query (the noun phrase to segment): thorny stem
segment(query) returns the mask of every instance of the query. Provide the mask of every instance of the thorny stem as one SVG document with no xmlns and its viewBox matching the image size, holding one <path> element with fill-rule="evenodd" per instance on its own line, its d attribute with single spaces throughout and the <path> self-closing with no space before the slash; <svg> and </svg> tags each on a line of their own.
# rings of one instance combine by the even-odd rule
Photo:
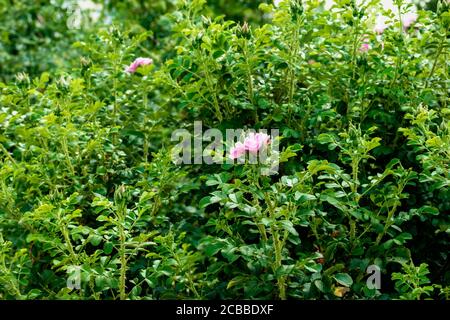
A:
<svg viewBox="0 0 450 320">
<path fill-rule="evenodd" d="M 214 87 L 211 78 L 208 65 L 202 60 L 202 62 L 204 66 L 205 72 L 205 81 L 207 85 L 208 89 L 212 94 L 213 102 L 213 104 L 215 111 L 216 116 L 220 123 L 223 119 L 223 117 L 218 101 L 215 88 Z"/>
<path fill-rule="evenodd" d="M 441 40 L 439 47 L 437 51 L 435 59 L 431 70 L 430 73 L 427 78 L 425 87 L 427 88 L 429 86 L 429 82 L 434 73 L 437 66 L 438 61 L 441 54 L 444 48 L 444 44 L 447 38 L 447 35 L 445 35 Z"/>
<path fill-rule="evenodd" d="M 58 220 L 58 225 L 60 226 L 60 230 L 63 236 L 70 255 L 71 257 L 72 263 L 77 264 L 78 264 L 78 258 L 75 252 L 72 244 L 70 238 L 69 233 L 67 228 L 67 224 L 62 221 L 61 216 L 61 210 L 58 210 L 58 216 L 57 214 Z"/>
<path fill-rule="evenodd" d="M 8 252 L 2 251 L 4 252 L 0 252 L 0 259 L 1 257 L 0 263 L 1 261 L 0 268 L 0 274 L 9 274 L 11 273 L 10 269 L 6 266 L 5 255 Z M 17 284 L 17 280 L 14 276 L 7 282 L 9 282 L 12 288 L 12 290 L 17 298 L 21 297 L 22 295 L 19 289 L 18 282 Z M 0 232 L 0 243 L 3 243 L 4 241 L 2 234 Z"/>
<path fill-rule="evenodd" d="M 118 206 L 116 215 L 117 219 L 117 226 L 119 233 L 119 253 L 120 267 L 119 290 L 119 296 L 120 300 L 124 300 L 127 298 L 126 293 L 126 273 L 127 269 L 126 248 L 126 236 L 124 224 L 125 223 L 126 209 L 125 205 L 123 203 Z"/>
<path fill-rule="evenodd" d="M 149 135 L 146 131 L 144 135 L 143 147 L 143 151 L 144 161 L 147 162 L 148 162 L 148 154 L 149 142 L 148 144 Z M 144 109 L 146 116 L 145 114 L 144 123 L 145 127 L 147 127 L 147 110 L 146 110 L 148 106 L 148 96 L 146 91 L 144 89 L 143 92 L 143 102 L 145 110 Z"/>
<path fill-rule="evenodd" d="M 398 205 L 396 202 L 394 205 L 388 213 L 387 220 L 382 233 L 378 234 L 375 244 L 378 246 L 383 237 L 387 232 L 387 231 L 390 227 L 392 225 L 392 221 L 391 221 Z"/>
<path fill-rule="evenodd" d="M 117 115 L 118 111 L 117 94 L 117 82 L 119 70 L 119 66 L 122 62 L 121 58 L 118 62 L 116 61 L 114 65 L 114 70 L 113 91 L 113 117 L 114 125 L 117 126 L 118 124 L 118 120 Z M 113 136 L 113 144 L 117 146 L 118 140 L 118 134 L 116 131 Z M 115 55 L 117 58 L 117 48 L 115 51 Z"/>
<path fill-rule="evenodd" d="M 244 57 L 246 62 L 247 70 L 248 93 L 248 99 L 255 109 L 254 115 L 255 117 L 255 123 L 259 122 L 258 112 L 257 111 L 256 106 L 254 106 L 254 92 L 252 74 L 251 66 L 250 65 L 248 55 L 248 40 L 244 38 Z"/>
<path fill-rule="evenodd" d="M 398 76 L 399 71 L 402 63 L 402 58 L 401 54 L 396 56 L 396 63 L 394 76 L 391 82 L 390 87 L 392 87 L 396 81 Z M 399 32 L 402 39 L 402 46 L 404 46 L 405 42 L 404 34 L 403 29 L 403 25 L 401 11 L 401 4 L 399 1 L 397 8 L 398 8 L 398 12 L 399 24 L 400 32 Z"/>
<path fill-rule="evenodd" d="M 359 27 L 359 20 L 356 20 L 355 26 L 354 29 L 353 46 L 352 51 L 352 59 L 351 63 L 352 69 L 352 80 L 354 80 L 356 75 L 356 60 L 357 46 L 359 39 L 358 33 Z"/>
<path fill-rule="evenodd" d="M 290 65 L 288 78 L 289 80 L 289 92 L 288 101 L 290 105 L 293 102 L 294 90 L 296 83 L 295 64 L 299 49 L 299 30 L 300 26 L 298 22 L 295 25 L 291 47 L 291 50 L 289 58 L 289 67 Z"/>
<path fill-rule="evenodd" d="M 194 282 L 189 272 L 191 271 L 189 270 L 187 270 L 186 275 L 186 277 L 188 281 L 190 290 L 193 292 L 196 297 L 196 298 L 200 298 L 200 296 L 198 292 L 195 287 Z M 173 250 L 172 246 L 169 247 L 172 255 L 175 259 L 177 263 L 177 264 L 180 268 L 181 271 L 182 265 L 181 261 L 177 253 Z"/>
<path fill-rule="evenodd" d="M 391 226 L 393 225 L 393 216 L 396 211 L 397 208 L 400 203 L 400 201 L 396 201 L 392 208 L 388 211 L 388 214 L 386 222 L 382 233 L 378 234 L 375 244 L 378 245 Z M 408 174 L 399 185 L 397 195 L 400 196 L 409 179 L 409 174 Z"/>
<path fill-rule="evenodd" d="M 4 144 L 0 143 L 0 147 L 8 159 L 15 165 L 17 164 L 15 160 L 6 149 L 3 145 Z"/>
<path fill-rule="evenodd" d="M 260 216 L 255 216 L 255 222 L 261 235 L 262 240 L 266 243 L 268 239 L 266 229 L 264 225 L 259 221 L 262 217 L 263 213 L 259 204 L 258 198 L 256 194 L 254 192 L 253 195 L 253 204 L 255 208 L 260 208 L 259 212 Z M 252 169 L 252 176 L 251 174 L 252 179 L 251 183 L 257 187 L 259 191 L 261 188 L 259 184 L 259 176 L 257 172 L 258 169 Z"/>
<path fill-rule="evenodd" d="M 66 162 L 68 166 L 69 167 L 72 174 L 72 176 L 76 176 L 74 167 L 73 166 L 70 160 L 71 159 L 69 153 L 67 143 L 67 139 L 65 135 L 64 135 L 61 142 L 66 159 Z"/>
<path fill-rule="evenodd" d="M 120 222 L 118 228 L 119 226 L 119 234 L 120 246 L 119 250 L 121 267 L 120 268 L 120 300 L 125 300 L 126 298 L 126 276 L 127 262 L 125 252 L 125 232 L 123 227 L 122 222 Z"/>
<path fill-rule="evenodd" d="M 273 246 L 275 254 L 275 260 L 272 266 L 273 272 L 277 272 L 281 268 L 282 264 L 282 249 L 283 249 L 279 234 L 277 227 L 272 224 L 271 226 L 271 230 L 273 241 Z M 286 300 L 286 280 L 285 276 L 277 276 L 277 282 L 279 293 L 279 298 L 282 300 Z M 265 198 L 268 208 L 270 216 L 274 222 L 276 218 L 274 208 L 269 197 L 266 192 Z"/>
</svg>

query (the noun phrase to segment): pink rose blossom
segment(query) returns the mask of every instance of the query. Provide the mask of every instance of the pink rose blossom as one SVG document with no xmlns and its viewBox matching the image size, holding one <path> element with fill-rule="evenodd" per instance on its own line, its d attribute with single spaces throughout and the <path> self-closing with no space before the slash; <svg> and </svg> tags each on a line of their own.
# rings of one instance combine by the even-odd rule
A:
<svg viewBox="0 0 450 320">
<path fill-rule="evenodd" d="M 262 148 L 266 146 L 270 143 L 270 136 L 264 133 L 249 133 L 245 139 L 244 138 L 244 143 L 238 142 L 231 148 L 230 153 L 230 158 L 233 159 L 239 158 L 242 155 L 247 151 L 251 152 L 251 153 L 255 154 Z"/>
<path fill-rule="evenodd" d="M 262 146 L 265 146 L 269 144 L 270 142 L 270 136 L 264 133 L 257 133 L 256 135 L 259 140 L 262 144 Z"/>
<path fill-rule="evenodd" d="M 387 18 L 383 16 L 378 16 L 376 19 L 374 28 L 374 32 L 375 32 L 378 34 L 382 34 L 386 28 L 387 29 L 389 26 L 389 24 Z"/>
<path fill-rule="evenodd" d="M 249 134 L 244 141 L 245 150 L 246 150 L 252 153 L 257 153 L 261 148 L 269 143 L 270 138 L 271 137 L 266 134 L 262 133 L 249 133 Z"/>
<path fill-rule="evenodd" d="M 378 34 L 382 34 L 384 31 L 388 26 L 389 25 L 378 24 L 376 26 L 375 24 L 374 31 Z"/>
<path fill-rule="evenodd" d="M 360 49 L 359 48 L 360 52 L 361 52 L 365 53 L 369 51 L 370 49 L 370 45 L 367 43 L 362 43 Z"/>
<path fill-rule="evenodd" d="M 231 148 L 230 153 L 230 158 L 233 159 L 239 158 L 239 157 L 245 153 L 245 149 L 244 144 L 240 143 L 242 142 L 237 142 L 233 148 Z"/>
<path fill-rule="evenodd" d="M 137 68 L 141 66 L 149 65 L 153 63 L 153 61 L 151 58 L 147 58 L 139 57 L 129 66 L 127 68 L 125 71 L 129 73 L 133 73 L 136 72 Z"/>
<path fill-rule="evenodd" d="M 408 12 L 402 17 L 402 21 L 403 27 L 405 30 L 408 28 L 417 20 L 418 16 L 416 13 L 412 12 Z"/>
</svg>

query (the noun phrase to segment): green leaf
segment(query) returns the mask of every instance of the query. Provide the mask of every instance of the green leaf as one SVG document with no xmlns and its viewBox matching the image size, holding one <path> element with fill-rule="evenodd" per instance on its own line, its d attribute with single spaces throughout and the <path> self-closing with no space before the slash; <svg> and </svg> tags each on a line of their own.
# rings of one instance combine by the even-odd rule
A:
<svg viewBox="0 0 450 320">
<path fill-rule="evenodd" d="M 316 200 L 316 197 L 313 195 L 308 194 L 304 193 L 303 193 L 296 191 L 294 195 L 294 200 L 299 201 L 301 203 L 308 201 L 315 200 Z"/>
<path fill-rule="evenodd" d="M 199 203 L 199 207 L 202 209 L 206 207 L 213 202 L 211 202 L 211 198 L 210 196 L 206 196 L 201 199 Z"/>
<path fill-rule="evenodd" d="M 281 223 L 282 227 L 290 233 L 296 236 L 298 236 L 298 232 L 295 229 L 292 222 L 288 220 L 283 220 L 279 223 Z"/>
<path fill-rule="evenodd" d="M 107 169 L 103 166 L 101 166 L 97 168 L 96 172 L 97 174 L 102 176 L 106 174 L 107 173 Z"/>
<path fill-rule="evenodd" d="M 111 242 L 106 242 L 103 247 L 103 249 L 104 253 L 108 255 L 112 253 L 113 247 L 113 243 Z"/>
<path fill-rule="evenodd" d="M 305 268 L 309 271 L 315 273 L 320 272 L 322 269 L 322 265 L 318 263 L 311 262 L 306 264 L 305 263 Z"/>
<path fill-rule="evenodd" d="M 103 238 L 101 237 L 103 236 L 96 235 L 92 235 L 90 238 L 90 243 L 94 246 L 98 246 L 101 242 Z"/>
<path fill-rule="evenodd" d="M 437 208 L 430 206 L 423 206 L 417 211 L 421 214 L 439 215 L 439 210 Z"/>
<path fill-rule="evenodd" d="M 236 277 L 230 281 L 229 281 L 227 285 L 227 289 L 229 289 L 245 281 L 246 279 L 246 278 L 242 276 L 237 276 L 239 277 Z"/>
<path fill-rule="evenodd" d="M 412 239 L 412 235 L 410 233 L 404 232 L 400 234 L 392 241 L 398 245 L 403 245 L 407 240 L 411 240 Z"/>
<path fill-rule="evenodd" d="M 208 238 L 206 238 L 205 241 L 205 245 L 204 250 L 207 256 L 211 257 L 212 256 L 216 255 L 220 250 L 228 245 L 227 242 L 222 239 Z"/>
<path fill-rule="evenodd" d="M 344 286 L 349 287 L 353 284 L 353 281 L 351 277 L 346 273 L 338 273 L 333 276 L 333 277 L 338 283 Z"/>
</svg>

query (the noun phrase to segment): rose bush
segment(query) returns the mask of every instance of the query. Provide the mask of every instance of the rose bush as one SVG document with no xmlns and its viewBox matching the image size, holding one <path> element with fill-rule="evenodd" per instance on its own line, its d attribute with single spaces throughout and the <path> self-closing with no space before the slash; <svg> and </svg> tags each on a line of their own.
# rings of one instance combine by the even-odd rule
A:
<svg viewBox="0 0 450 320">
<path fill-rule="evenodd" d="M 72 11 L 63 1 L 39 1 L 40 5 L 0 7 L 2 22 L 0 88 L 0 299 L 399 299 L 448 299 L 450 292 L 450 178 L 449 35 L 450 15 L 448 1 L 438 1 L 432 10 L 414 10 L 404 1 L 395 1 L 397 11 L 385 10 L 379 1 L 338 0 L 330 9 L 318 0 L 240 1 L 176 0 L 143 2 L 108 1 L 97 20 L 72 30 L 67 22 Z M 195 121 L 202 121 L 205 129 L 280 129 L 279 169 L 276 174 L 261 176 L 258 165 L 247 163 L 200 165 L 175 164 L 171 158 L 173 130 L 192 130 Z M 230 158 L 259 151 L 274 143 L 269 135 L 250 133 L 234 144 Z M 368 286 L 368 267 L 375 265 L 380 270 L 381 288 Z"/>
</svg>

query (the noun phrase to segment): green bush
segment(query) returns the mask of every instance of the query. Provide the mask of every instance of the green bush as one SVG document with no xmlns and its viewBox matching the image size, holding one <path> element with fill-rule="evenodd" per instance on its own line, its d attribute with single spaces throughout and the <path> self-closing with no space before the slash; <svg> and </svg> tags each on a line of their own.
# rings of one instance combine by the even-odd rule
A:
<svg viewBox="0 0 450 320">
<path fill-rule="evenodd" d="M 417 11 L 418 18 L 408 27 L 402 19 L 412 7 L 396 0 L 400 13 L 384 12 L 393 23 L 380 34 L 373 31 L 379 1 L 339 0 L 333 10 L 325 10 L 321 1 L 284 0 L 276 7 L 268 1 L 174 1 L 111 1 L 101 7 L 101 18 L 74 29 L 67 22 L 74 10 L 62 1 L 14 2 L 1 0 L 0 111 L 0 299 L 448 299 L 450 284 L 450 190 L 449 24 L 449 3 L 439 0 L 435 11 Z M 176 165 L 172 160 L 172 133 L 179 128 L 193 132 L 194 121 L 202 121 L 204 129 L 280 129 L 279 171 L 273 175 L 260 175 L 257 164 Z M 381 288 L 369 288 L 367 269 L 374 264 L 381 270 Z M 137 57 L 150 57 L 154 63 L 139 67 L 135 73 L 124 71 Z"/>
</svg>

